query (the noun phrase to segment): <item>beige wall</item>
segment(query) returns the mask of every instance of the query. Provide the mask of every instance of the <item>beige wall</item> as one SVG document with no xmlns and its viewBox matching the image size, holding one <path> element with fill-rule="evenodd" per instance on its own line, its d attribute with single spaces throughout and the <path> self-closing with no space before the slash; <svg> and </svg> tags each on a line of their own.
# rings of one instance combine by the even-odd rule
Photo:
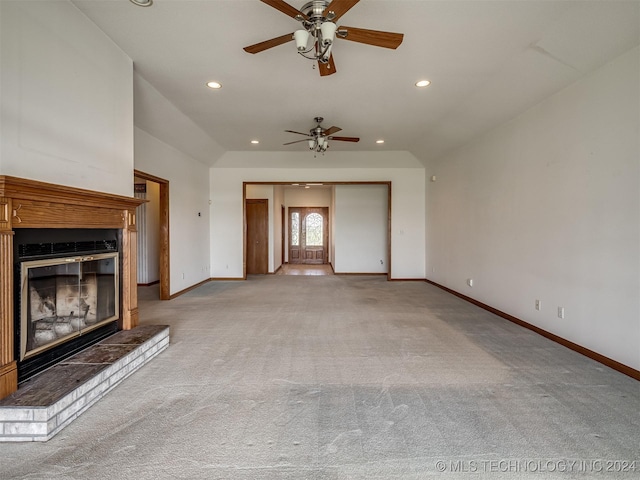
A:
<svg viewBox="0 0 640 480">
<path fill-rule="evenodd" d="M 437 182 L 427 182 L 427 274 L 430 279 L 631 367 L 640 369 L 640 87 L 640 49 L 635 48 L 509 122 L 432 164 L 427 170 L 427 178 L 436 174 Z M 565 319 L 558 318 L 557 307 L 565 308 Z M 542 310 L 535 310 L 535 299 L 542 301 Z M 467 287 L 467 278 L 474 278 L 474 288 Z"/>
</svg>

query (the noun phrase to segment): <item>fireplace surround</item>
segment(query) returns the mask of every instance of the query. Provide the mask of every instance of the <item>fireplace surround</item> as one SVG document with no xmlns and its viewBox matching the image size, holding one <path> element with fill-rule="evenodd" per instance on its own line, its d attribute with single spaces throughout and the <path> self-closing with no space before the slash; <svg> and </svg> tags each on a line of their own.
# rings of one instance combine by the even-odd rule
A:
<svg viewBox="0 0 640 480">
<path fill-rule="evenodd" d="M 113 292 L 117 297 L 117 306 L 101 322 L 93 319 L 98 317 L 97 305 L 87 307 L 89 298 L 72 300 L 79 310 L 61 306 L 60 315 L 51 314 L 47 318 L 47 305 L 42 306 L 42 321 L 32 327 L 43 330 L 56 328 L 54 323 L 60 323 L 57 328 L 56 339 L 74 323 L 80 326 L 84 321 L 87 336 L 111 324 L 112 331 L 133 329 L 138 323 L 136 280 L 136 209 L 144 200 L 7 176 L 0 176 L 0 400 L 18 389 L 18 363 L 25 349 L 23 337 L 16 330 L 16 299 L 22 295 L 21 285 L 15 281 L 18 245 L 13 243 L 16 237 L 27 231 L 39 238 L 39 231 L 57 230 L 67 235 L 74 231 L 80 231 L 80 241 L 83 236 L 94 236 L 89 231 L 104 230 L 115 232 L 118 243 L 118 253 L 109 255 L 112 261 L 110 266 L 99 266 L 87 258 L 93 254 L 54 255 L 54 257 L 71 259 L 64 264 L 81 264 L 87 261 L 87 277 L 108 275 L 105 270 L 118 269 L 118 285 Z M 84 295 L 92 296 L 98 281 L 84 282 Z M 40 342 L 52 337 L 51 333 L 40 333 Z M 34 268 L 44 267 L 44 264 L 29 264 Z M 67 301 L 61 293 L 60 303 Z M 36 291 L 34 298 L 43 296 Z M 76 287 L 82 291 L 81 281 Z M 87 328 L 87 321 L 95 323 Z M 93 253 L 94 257 L 103 253 Z"/>
</svg>

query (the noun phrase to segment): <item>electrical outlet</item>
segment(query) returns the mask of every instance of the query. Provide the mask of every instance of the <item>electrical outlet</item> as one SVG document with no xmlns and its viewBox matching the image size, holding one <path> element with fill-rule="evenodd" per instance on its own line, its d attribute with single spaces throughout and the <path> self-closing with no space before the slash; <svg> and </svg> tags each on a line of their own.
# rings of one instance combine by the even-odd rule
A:
<svg viewBox="0 0 640 480">
<path fill-rule="evenodd" d="M 565 317 L 565 311 L 564 307 L 558 307 L 558 318 L 564 319 Z"/>
<path fill-rule="evenodd" d="M 537 299 L 535 301 L 535 309 L 538 311 L 542 310 L 541 309 L 541 301 Z"/>
<path fill-rule="evenodd" d="M 473 287 L 473 279 L 469 278 L 468 280 L 467 278 L 467 284 L 469 287 Z"/>
</svg>

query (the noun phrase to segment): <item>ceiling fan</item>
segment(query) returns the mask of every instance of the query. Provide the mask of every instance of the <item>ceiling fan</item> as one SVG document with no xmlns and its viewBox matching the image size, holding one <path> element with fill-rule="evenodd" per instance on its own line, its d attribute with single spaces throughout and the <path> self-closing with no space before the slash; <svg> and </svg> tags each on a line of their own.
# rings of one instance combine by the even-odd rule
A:
<svg viewBox="0 0 640 480">
<path fill-rule="evenodd" d="M 332 136 L 343 129 L 335 126 L 325 129 L 320 125 L 324 119 L 321 117 L 315 117 L 314 120 L 317 124 L 317 126 L 311 129 L 308 134 L 290 130 L 285 130 L 285 132 L 307 136 L 308 138 L 282 144 L 284 145 L 288 145 L 308 141 L 309 149 L 320 153 L 324 153 L 329 146 L 329 140 L 352 142 L 358 142 L 360 139 L 356 137 L 352 137 Z"/>
<path fill-rule="evenodd" d="M 246 52 L 254 54 L 285 43 L 295 40 L 298 53 L 304 57 L 318 62 L 319 71 L 321 76 L 331 75 L 336 72 L 332 51 L 333 43 L 336 38 L 392 49 L 396 49 L 403 41 L 403 34 L 363 29 L 343 26 L 337 27 L 335 22 L 361 0 L 311 0 L 298 10 L 282 0 L 259 0 L 300 22 L 303 28 L 291 33 L 267 40 L 244 48 Z"/>
</svg>

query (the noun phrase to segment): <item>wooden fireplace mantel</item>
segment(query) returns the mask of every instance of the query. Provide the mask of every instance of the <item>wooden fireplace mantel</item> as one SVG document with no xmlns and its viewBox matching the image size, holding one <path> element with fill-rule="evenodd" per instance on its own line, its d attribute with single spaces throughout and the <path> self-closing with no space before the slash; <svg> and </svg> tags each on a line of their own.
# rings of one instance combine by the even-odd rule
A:
<svg viewBox="0 0 640 480">
<path fill-rule="evenodd" d="M 138 323 L 137 296 L 137 242 L 136 209 L 145 200 L 8 176 L 0 176 L 0 399 L 17 390 L 17 370 L 14 346 L 13 234 L 17 228 L 110 228 L 122 230 L 122 255 L 123 259 L 122 278 L 122 328 L 126 330 L 134 328 Z"/>
</svg>

